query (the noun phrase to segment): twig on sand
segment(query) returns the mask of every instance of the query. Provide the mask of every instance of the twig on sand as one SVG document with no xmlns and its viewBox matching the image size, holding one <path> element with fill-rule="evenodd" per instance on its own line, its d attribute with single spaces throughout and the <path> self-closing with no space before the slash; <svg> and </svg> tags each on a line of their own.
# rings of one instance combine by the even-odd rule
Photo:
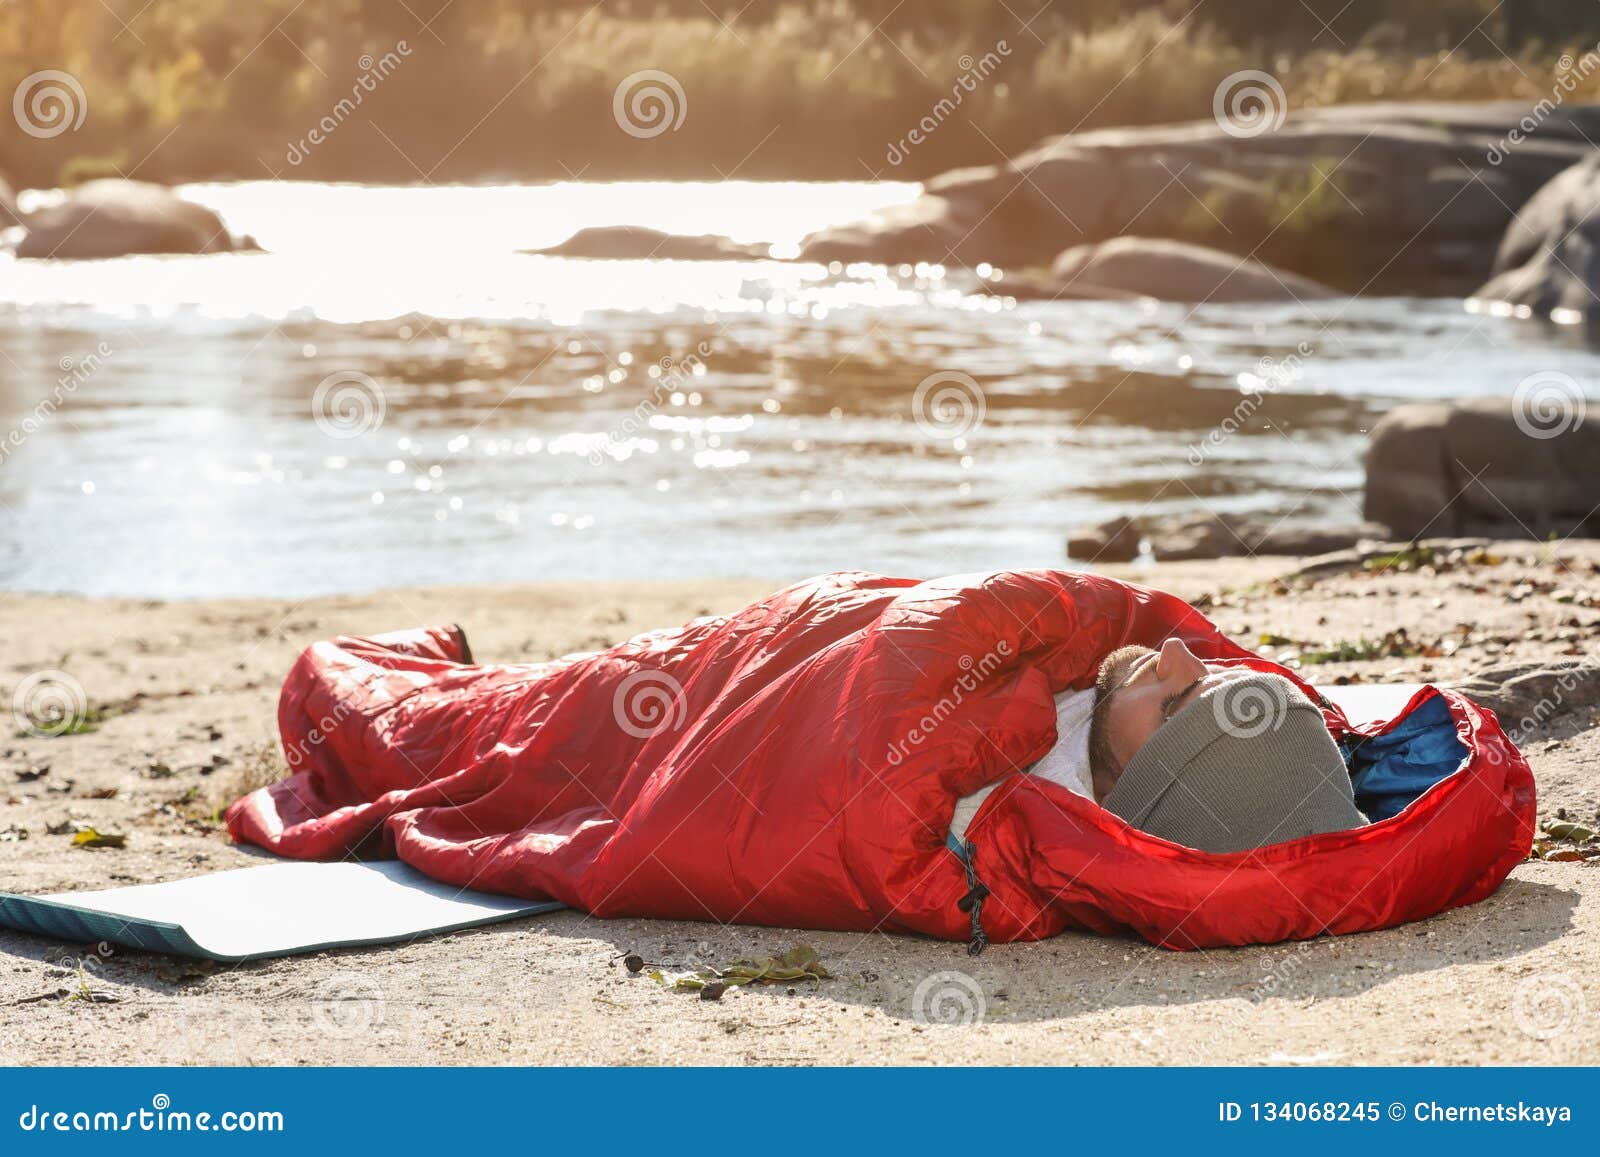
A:
<svg viewBox="0 0 1600 1157">
<path fill-rule="evenodd" d="M 62 987 L 47 992 L 27 997 L 18 998 L 10 1002 L 12 1006 L 17 1006 L 38 1003 L 46 1001 L 62 999 L 69 995 L 72 990 Z"/>
</svg>

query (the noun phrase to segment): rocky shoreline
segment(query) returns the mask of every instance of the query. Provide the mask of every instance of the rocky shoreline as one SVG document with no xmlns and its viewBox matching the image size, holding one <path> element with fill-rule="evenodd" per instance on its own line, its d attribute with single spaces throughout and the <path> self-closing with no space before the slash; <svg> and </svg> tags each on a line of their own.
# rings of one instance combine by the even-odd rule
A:
<svg viewBox="0 0 1600 1157">
<path fill-rule="evenodd" d="M 1600 124 L 1600 106 L 1578 105 L 1544 111 L 1535 119 L 1521 103 L 1356 104 L 1288 112 L 1277 125 L 1245 131 L 1221 118 L 1182 124 L 1065 134 L 999 164 L 951 172 L 928 182 L 919 200 L 813 235 L 802 244 L 801 258 L 815 261 L 940 262 L 1020 269 L 1045 268 L 1067 249 L 1121 237 L 1168 239 L 1257 260 L 1350 292 L 1470 295 L 1496 271 L 1496 256 L 1520 208 L 1553 178 L 1592 155 Z M 1160 297 L 1162 279 L 1153 275 L 1139 289 Z"/>
<path fill-rule="evenodd" d="M 1455 403 L 1412 403 L 1391 409 L 1370 431 L 1361 522 L 1309 525 L 1272 514 L 1243 516 L 1211 512 L 1168 519 L 1121 516 L 1071 530 L 1066 537 L 1068 557 L 1088 563 L 1129 562 L 1141 557 L 1164 561 L 1261 555 L 1314 555 L 1365 545 L 1369 550 L 1396 552 L 1426 536 L 1556 539 L 1600 537 L 1600 426 L 1586 422 L 1587 398 L 1578 382 L 1560 374 L 1532 374 L 1509 397 L 1479 397 Z"/>
<path fill-rule="evenodd" d="M 1486 307 L 1568 319 L 1590 313 L 1589 233 L 1570 236 L 1593 201 L 1600 105 L 1500 102 L 1350 104 L 1295 110 L 1243 126 L 1220 115 L 1204 121 L 1068 133 L 999 163 L 949 172 L 929 180 L 918 198 L 812 234 L 801 243 L 798 260 L 825 263 L 935 263 L 977 272 L 980 290 L 1032 299 L 1141 296 L 1183 301 L 1313 300 L 1350 292 L 1472 296 Z M 0 185 L 0 223 L 20 227 L 19 257 L 99 257 L 138 253 L 206 253 L 253 247 L 248 238 L 232 238 L 211 212 L 144 182 L 102 179 L 68 192 L 60 204 L 26 215 Z M 583 232 L 541 253 L 599 259 L 746 260 L 765 256 L 764 248 L 713 236 L 681 237 L 622 224 Z"/>
</svg>

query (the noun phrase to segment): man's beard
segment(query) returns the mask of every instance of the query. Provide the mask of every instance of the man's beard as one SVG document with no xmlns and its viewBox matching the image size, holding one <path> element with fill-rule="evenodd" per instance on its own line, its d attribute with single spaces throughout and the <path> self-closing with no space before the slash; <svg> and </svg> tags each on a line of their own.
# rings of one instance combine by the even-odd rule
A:
<svg viewBox="0 0 1600 1157">
<path fill-rule="evenodd" d="M 1090 724 L 1089 745 L 1090 771 L 1096 802 L 1102 802 L 1120 776 L 1122 769 L 1117 763 L 1111 750 L 1107 733 L 1108 708 L 1111 692 L 1125 682 L 1135 665 L 1156 653 L 1151 647 L 1128 645 L 1112 651 L 1102 660 L 1095 682 L 1096 699 Z"/>
</svg>

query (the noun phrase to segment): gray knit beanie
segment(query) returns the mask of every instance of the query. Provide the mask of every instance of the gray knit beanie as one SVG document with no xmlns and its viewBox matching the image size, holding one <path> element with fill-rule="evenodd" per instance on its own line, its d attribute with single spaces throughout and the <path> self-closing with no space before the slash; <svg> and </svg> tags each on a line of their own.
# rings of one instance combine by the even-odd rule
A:
<svg viewBox="0 0 1600 1157">
<path fill-rule="evenodd" d="M 1318 710 L 1288 679 L 1275 674 L 1253 673 L 1226 681 L 1200 694 L 1157 731 L 1129 762 L 1102 805 L 1138 829 L 1179 844 L 1213 853 L 1252 849 L 1309 835 L 1358 827 L 1367 822 L 1355 806 L 1348 770 Z"/>
</svg>

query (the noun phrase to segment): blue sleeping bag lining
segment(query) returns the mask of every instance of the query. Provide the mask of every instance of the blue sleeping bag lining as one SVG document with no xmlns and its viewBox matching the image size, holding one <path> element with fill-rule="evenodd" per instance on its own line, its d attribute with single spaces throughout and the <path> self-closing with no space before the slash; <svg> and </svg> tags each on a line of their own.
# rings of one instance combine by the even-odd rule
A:
<svg viewBox="0 0 1600 1157">
<path fill-rule="evenodd" d="M 1459 769 L 1470 753 L 1457 734 L 1454 720 L 1443 697 L 1436 695 L 1417 707 L 1392 730 L 1382 735 L 1366 738 L 1347 738 L 1339 744 L 1352 778 L 1356 806 L 1374 822 L 1395 816 L 1422 795 L 1426 790 Z"/>
</svg>

